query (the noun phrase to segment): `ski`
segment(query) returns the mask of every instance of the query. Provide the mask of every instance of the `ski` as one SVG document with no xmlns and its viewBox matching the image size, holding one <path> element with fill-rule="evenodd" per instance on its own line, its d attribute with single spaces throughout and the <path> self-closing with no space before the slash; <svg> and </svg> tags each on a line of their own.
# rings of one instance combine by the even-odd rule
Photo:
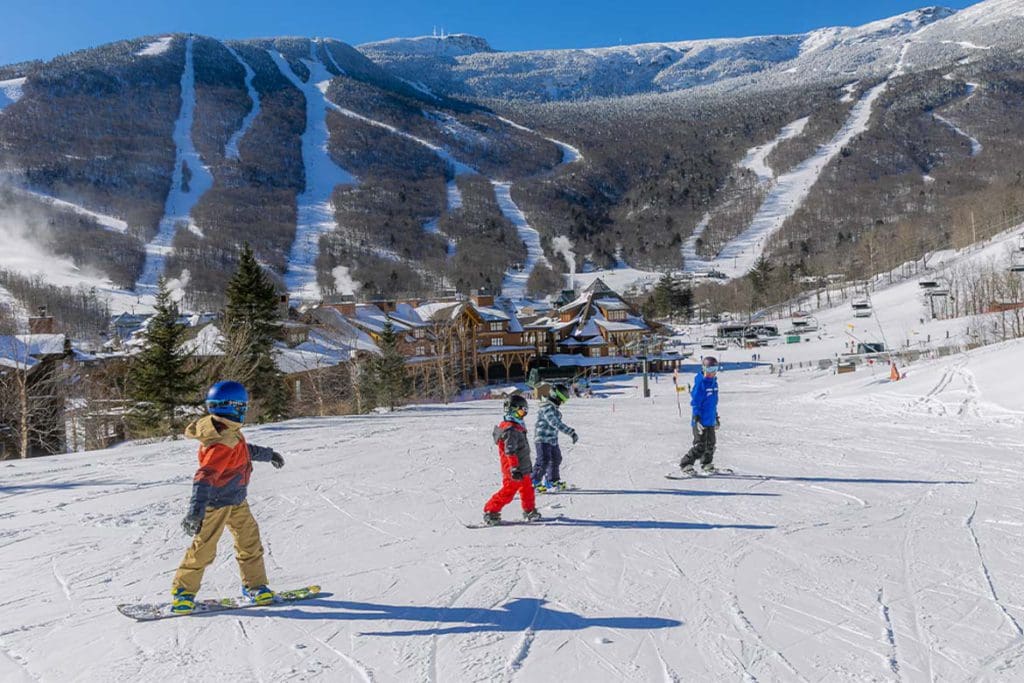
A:
<svg viewBox="0 0 1024 683">
<path fill-rule="evenodd" d="M 489 525 L 482 523 L 462 523 L 467 529 L 498 528 L 506 526 L 518 526 L 539 525 L 562 519 L 565 515 L 555 515 L 557 516 L 545 517 L 539 520 L 529 521 L 521 519 L 511 520 L 502 520 L 500 524 L 494 525 Z"/>
<path fill-rule="evenodd" d="M 193 611 L 186 613 L 179 613 L 171 612 L 171 602 L 161 603 L 119 604 L 117 608 L 122 614 L 137 621 L 151 621 L 174 617 L 188 616 L 257 607 L 272 607 L 293 602 L 314 598 L 320 593 L 320 586 L 312 585 L 302 588 L 275 593 L 273 602 L 266 605 L 259 605 L 244 596 L 216 599 L 197 600 Z"/>
</svg>

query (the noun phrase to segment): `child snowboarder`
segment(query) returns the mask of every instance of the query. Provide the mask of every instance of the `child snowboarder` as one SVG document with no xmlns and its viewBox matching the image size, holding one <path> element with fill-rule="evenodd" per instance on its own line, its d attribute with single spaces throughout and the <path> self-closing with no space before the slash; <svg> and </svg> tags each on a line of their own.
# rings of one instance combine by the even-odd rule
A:
<svg viewBox="0 0 1024 683">
<path fill-rule="evenodd" d="M 565 384 L 557 384 L 552 387 L 548 397 L 542 400 L 535 428 L 536 462 L 533 471 L 533 480 L 538 491 L 545 492 L 551 489 L 564 490 L 567 484 L 561 480 L 559 468 L 562 461 L 562 454 L 559 446 L 558 437 L 559 432 L 567 434 L 575 445 L 579 439 L 575 430 L 564 423 L 561 418 L 560 406 L 569 400 L 569 391 Z"/>
<path fill-rule="evenodd" d="M 248 394 L 244 386 L 237 382 L 223 381 L 216 384 L 209 390 L 206 400 L 208 415 L 190 424 L 185 431 L 186 438 L 199 440 L 199 468 L 196 473 L 188 512 L 182 522 L 184 531 L 193 537 L 192 543 L 174 577 L 172 585 L 172 612 L 189 613 L 194 609 L 196 596 L 205 570 L 214 560 L 218 542 L 226 525 L 234 537 L 236 557 L 241 573 L 243 595 L 260 605 L 273 602 L 274 594 L 268 587 L 259 530 L 246 501 L 246 495 L 253 460 L 269 462 L 276 468 L 284 467 L 283 457 L 269 448 L 248 444 L 240 431 L 247 411 Z"/>
<path fill-rule="evenodd" d="M 691 394 L 693 445 L 679 463 L 684 475 L 695 475 L 694 465 L 697 460 L 701 461 L 703 472 L 714 473 L 716 469 L 713 462 L 716 445 L 716 429 L 720 424 L 718 416 L 718 390 L 717 373 L 719 368 L 717 359 L 712 356 L 703 358 L 701 371 L 696 374 Z"/>
<path fill-rule="evenodd" d="M 502 487 L 485 503 L 483 521 L 490 526 L 501 524 L 501 511 L 518 493 L 523 511 L 523 518 L 529 522 L 540 520 L 541 516 L 535 507 L 535 497 L 531 479 L 532 467 L 527 432 L 524 421 L 528 411 L 527 399 L 520 395 L 512 395 L 506 403 L 504 420 L 493 429 L 493 437 L 499 452 L 502 475 Z"/>
</svg>

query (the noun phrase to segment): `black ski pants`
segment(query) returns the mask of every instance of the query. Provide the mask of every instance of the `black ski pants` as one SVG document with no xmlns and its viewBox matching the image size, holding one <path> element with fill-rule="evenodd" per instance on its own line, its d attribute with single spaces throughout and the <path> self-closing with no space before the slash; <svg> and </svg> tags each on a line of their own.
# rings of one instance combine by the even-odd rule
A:
<svg viewBox="0 0 1024 683">
<path fill-rule="evenodd" d="M 705 427 L 700 432 L 695 424 L 693 427 L 693 434 L 694 438 L 692 447 L 683 458 L 680 463 L 681 467 L 695 464 L 698 460 L 705 465 L 711 463 L 713 459 L 716 446 L 716 427 Z"/>
</svg>

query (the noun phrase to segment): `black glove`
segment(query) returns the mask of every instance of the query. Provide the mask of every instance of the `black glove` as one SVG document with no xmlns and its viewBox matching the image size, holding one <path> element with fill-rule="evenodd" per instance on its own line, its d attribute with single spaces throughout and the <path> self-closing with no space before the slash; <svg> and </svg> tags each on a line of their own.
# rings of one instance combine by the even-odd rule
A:
<svg viewBox="0 0 1024 683">
<path fill-rule="evenodd" d="M 570 434 L 570 436 L 571 440 L 574 445 L 578 442 L 579 438 L 578 434 L 574 431 L 573 430 Z"/>
<path fill-rule="evenodd" d="M 275 450 L 272 454 L 270 462 L 275 468 L 279 469 L 283 467 L 285 463 L 284 458 L 278 453 Z"/>
<path fill-rule="evenodd" d="M 720 429 L 721 425 L 720 417 L 716 415 L 716 420 L 715 427 Z"/>
<path fill-rule="evenodd" d="M 201 529 L 203 521 L 203 517 L 190 512 L 183 519 L 181 523 L 182 528 L 185 533 L 190 536 L 194 536 L 198 534 Z"/>
<path fill-rule="evenodd" d="M 515 481 L 521 481 L 524 475 L 521 471 L 516 468 L 512 468 L 510 472 L 511 479 Z"/>
</svg>

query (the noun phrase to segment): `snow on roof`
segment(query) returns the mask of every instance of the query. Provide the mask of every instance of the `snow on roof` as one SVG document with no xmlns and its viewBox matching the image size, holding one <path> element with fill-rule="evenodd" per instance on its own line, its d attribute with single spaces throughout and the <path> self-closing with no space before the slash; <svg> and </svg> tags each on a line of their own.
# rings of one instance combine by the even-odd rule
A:
<svg viewBox="0 0 1024 683">
<path fill-rule="evenodd" d="M 200 357 L 215 357 L 224 356 L 225 354 L 222 348 L 225 338 L 217 326 L 210 324 L 200 330 L 196 337 L 183 343 L 180 348 L 184 353 L 194 354 Z"/>
<path fill-rule="evenodd" d="M 334 345 L 347 347 L 357 351 L 364 351 L 379 354 L 379 349 L 373 339 L 364 331 L 352 323 L 349 319 L 336 309 L 328 307 L 324 307 L 313 310 L 313 315 L 326 329 L 311 332 L 310 340 L 318 339 L 320 343 L 329 343 Z"/>
<path fill-rule="evenodd" d="M 596 321 L 592 318 L 579 330 L 575 334 L 581 337 L 591 337 L 600 335 L 600 331 L 597 326 Z"/>
<path fill-rule="evenodd" d="M 31 356 L 63 355 L 65 351 L 66 336 L 62 334 L 32 334 L 28 335 L 17 335 L 18 340 L 27 347 Z"/>
<path fill-rule="evenodd" d="M 595 318 L 594 321 L 600 327 L 609 331 L 645 331 L 649 328 L 645 325 L 635 322 L 629 321 L 624 322 L 618 321 L 609 321 L 603 318 Z"/>
<path fill-rule="evenodd" d="M 0 367 L 25 370 L 35 366 L 38 361 L 32 357 L 28 346 L 24 343 L 16 336 L 5 335 L 0 337 Z"/>
<path fill-rule="evenodd" d="M 486 321 L 506 321 L 510 320 L 509 314 L 497 308 L 489 307 L 475 306 L 475 308 Z"/>
<path fill-rule="evenodd" d="M 624 302 L 618 299 L 612 299 L 604 298 L 595 301 L 595 304 L 606 310 L 630 310 L 630 306 Z"/>
<path fill-rule="evenodd" d="M 449 301 L 447 302 L 430 302 L 414 308 L 418 318 L 424 321 L 429 321 L 434 320 L 437 315 L 443 312 L 451 319 L 455 319 L 462 310 L 462 303 Z"/>
</svg>

